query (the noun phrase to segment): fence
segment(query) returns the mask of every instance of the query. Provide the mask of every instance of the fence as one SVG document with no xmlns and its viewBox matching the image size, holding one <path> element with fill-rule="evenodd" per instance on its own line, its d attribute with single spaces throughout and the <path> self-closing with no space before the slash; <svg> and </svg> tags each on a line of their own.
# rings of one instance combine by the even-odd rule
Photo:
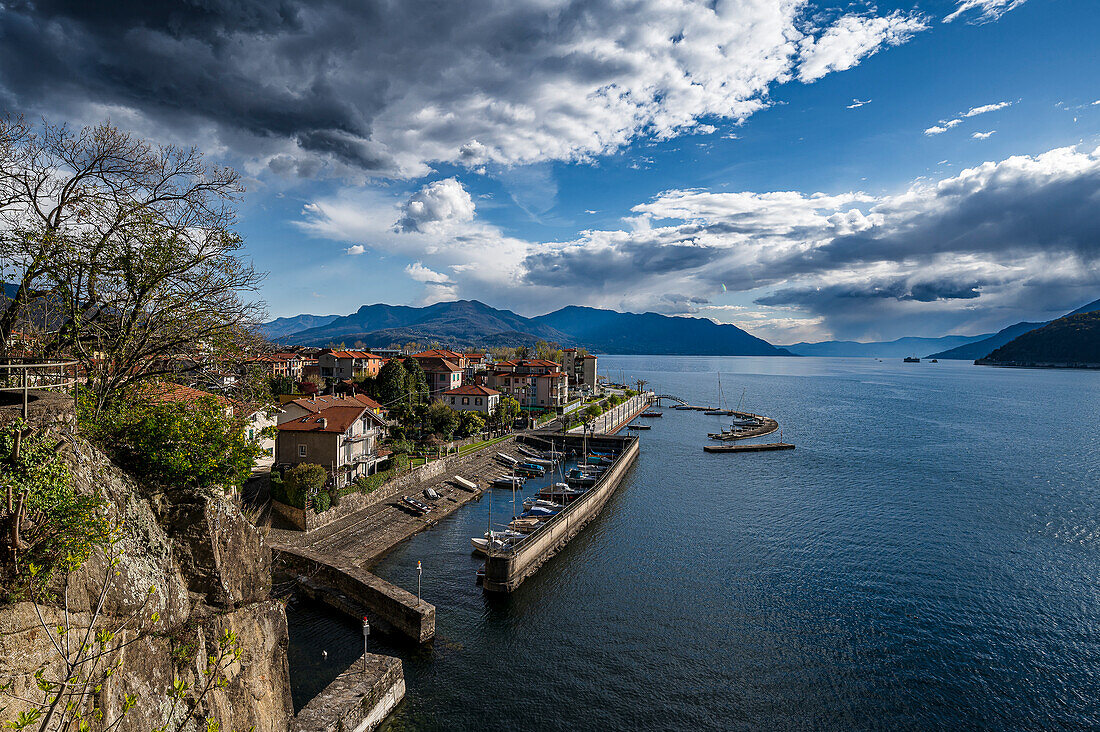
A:
<svg viewBox="0 0 1100 732">
<path fill-rule="evenodd" d="M 75 389 L 79 382 L 78 373 L 79 361 L 51 361 L 37 362 L 33 359 L 17 357 L 6 357 L 0 361 L 0 393 L 21 393 L 23 416 L 25 420 L 28 415 L 29 392 L 33 390 L 73 390 L 75 398 Z"/>
</svg>

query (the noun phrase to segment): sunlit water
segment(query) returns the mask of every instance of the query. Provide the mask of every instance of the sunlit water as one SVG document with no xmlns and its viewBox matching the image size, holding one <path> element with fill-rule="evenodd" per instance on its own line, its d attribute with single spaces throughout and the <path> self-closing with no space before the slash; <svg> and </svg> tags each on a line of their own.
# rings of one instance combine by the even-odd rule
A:
<svg viewBox="0 0 1100 732">
<path fill-rule="evenodd" d="M 1009 729 L 1096 728 L 1100 715 L 1100 373 L 993 369 L 952 362 L 909 364 L 860 359 L 600 357 L 601 372 L 649 380 L 649 387 L 699 403 L 715 403 L 718 371 L 728 402 L 778 419 L 794 452 L 704 455 L 706 435 L 727 420 L 670 409 L 643 434 L 640 459 L 596 522 L 510 597 L 488 597 L 477 586 L 469 539 L 487 528 L 489 499 L 469 505 L 393 551 L 375 569 L 381 576 L 416 592 L 416 561 L 424 561 L 423 596 L 438 607 L 436 641 L 421 651 L 372 639 L 373 650 L 403 657 L 409 694 L 388 729 L 460 730 L 511 729 Z M 319 687 L 357 656 L 362 643 L 357 623 L 302 605 L 291 607 L 292 674 L 297 688 Z M 493 517 L 511 517 L 510 490 L 494 489 Z"/>
</svg>

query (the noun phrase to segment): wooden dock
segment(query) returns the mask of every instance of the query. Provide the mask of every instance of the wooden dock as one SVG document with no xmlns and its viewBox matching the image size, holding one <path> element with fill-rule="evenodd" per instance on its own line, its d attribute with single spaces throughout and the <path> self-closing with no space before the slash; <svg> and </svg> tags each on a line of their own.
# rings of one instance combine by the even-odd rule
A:
<svg viewBox="0 0 1100 732">
<path fill-rule="evenodd" d="M 796 449 L 793 443 L 778 442 L 776 443 L 750 444 L 730 445 L 705 445 L 702 449 L 706 452 L 715 453 L 738 452 L 758 452 Z"/>
</svg>

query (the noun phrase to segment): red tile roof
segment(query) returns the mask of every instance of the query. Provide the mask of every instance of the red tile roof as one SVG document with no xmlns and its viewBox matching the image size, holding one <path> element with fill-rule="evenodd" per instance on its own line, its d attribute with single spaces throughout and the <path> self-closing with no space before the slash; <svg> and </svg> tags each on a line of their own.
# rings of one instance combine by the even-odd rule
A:
<svg viewBox="0 0 1100 732">
<path fill-rule="evenodd" d="M 422 361 L 421 366 L 425 372 L 458 372 L 463 370 L 455 364 L 448 360 L 443 358 L 431 357 L 432 358 L 416 359 Z"/>
<path fill-rule="evenodd" d="M 366 406 L 331 406 L 315 414 L 310 414 L 277 426 L 279 430 L 298 431 L 310 431 L 332 433 L 343 433 L 350 427 L 365 413 L 370 413 Z"/>
<path fill-rule="evenodd" d="M 335 406 L 362 406 L 374 410 L 386 411 L 382 404 L 365 395 L 358 394 L 354 396 L 319 395 L 314 397 L 303 397 L 292 400 L 289 404 L 295 404 L 311 412 L 316 413 Z"/>
<path fill-rule="evenodd" d="M 380 356 L 363 351 L 353 350 L 332 350 L 327 352 L 337 358 L 368 359 L 382 360 Z"/>
<path fill-rule="evenodd" d="M 412 354 L 412 358 L 420 359 L 435 358 L 451 360 L 456 360 L 464 357 L 465 355 L 448 349 L 431 349 L 416 354 Z"/>
<path fill-rule="evenodd" d="M 458 396 L 459 395 L 467 395 L 486 396 L 499 395 L 501 392 L 479 385 L 467 385 L 443 392 L 444 395 Z"/>
<path fill-rule="evenodd" d="M 158 403 L 186 403 L 191 404 L 204 399 L 212 399 L 217 403 L 228 408 L 233 406 L 233 402 L 226 397 L 183 385 L 166 382 L 156 382 L 143 385 L 141 393 L 148 401 Z"/>
</svg>

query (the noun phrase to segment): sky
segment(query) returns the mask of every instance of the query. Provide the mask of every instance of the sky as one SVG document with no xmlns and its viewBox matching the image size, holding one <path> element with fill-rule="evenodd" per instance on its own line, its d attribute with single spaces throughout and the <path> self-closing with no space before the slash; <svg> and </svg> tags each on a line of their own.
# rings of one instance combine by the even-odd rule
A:
<svg viewBox="0 0 1100 732">
<path fill-rule="evenodd" d="M 920 0 L 908 3 L 789 0 L 469 0 L 441 3 L 406 0 L 213 0 L 179 3 L 0 0 L 0 109 L 80 126 L 105 120 L 159 143 L 199 147 L 210 162 L 235 166 L 246 178 L 237 227 L 257 267 L 268 273 L 261 293 L 271 315 L 344 314 L 377 302 L 418 305 L 465 297 L 532 316 L 572 304 L 713 318 L 780 344 L 831 339 L 872 340 L 991 332 L 1016 321 L 1054 318 L 1100 296 L 1100 4 L 1094 0 Z"/>
</svg>

